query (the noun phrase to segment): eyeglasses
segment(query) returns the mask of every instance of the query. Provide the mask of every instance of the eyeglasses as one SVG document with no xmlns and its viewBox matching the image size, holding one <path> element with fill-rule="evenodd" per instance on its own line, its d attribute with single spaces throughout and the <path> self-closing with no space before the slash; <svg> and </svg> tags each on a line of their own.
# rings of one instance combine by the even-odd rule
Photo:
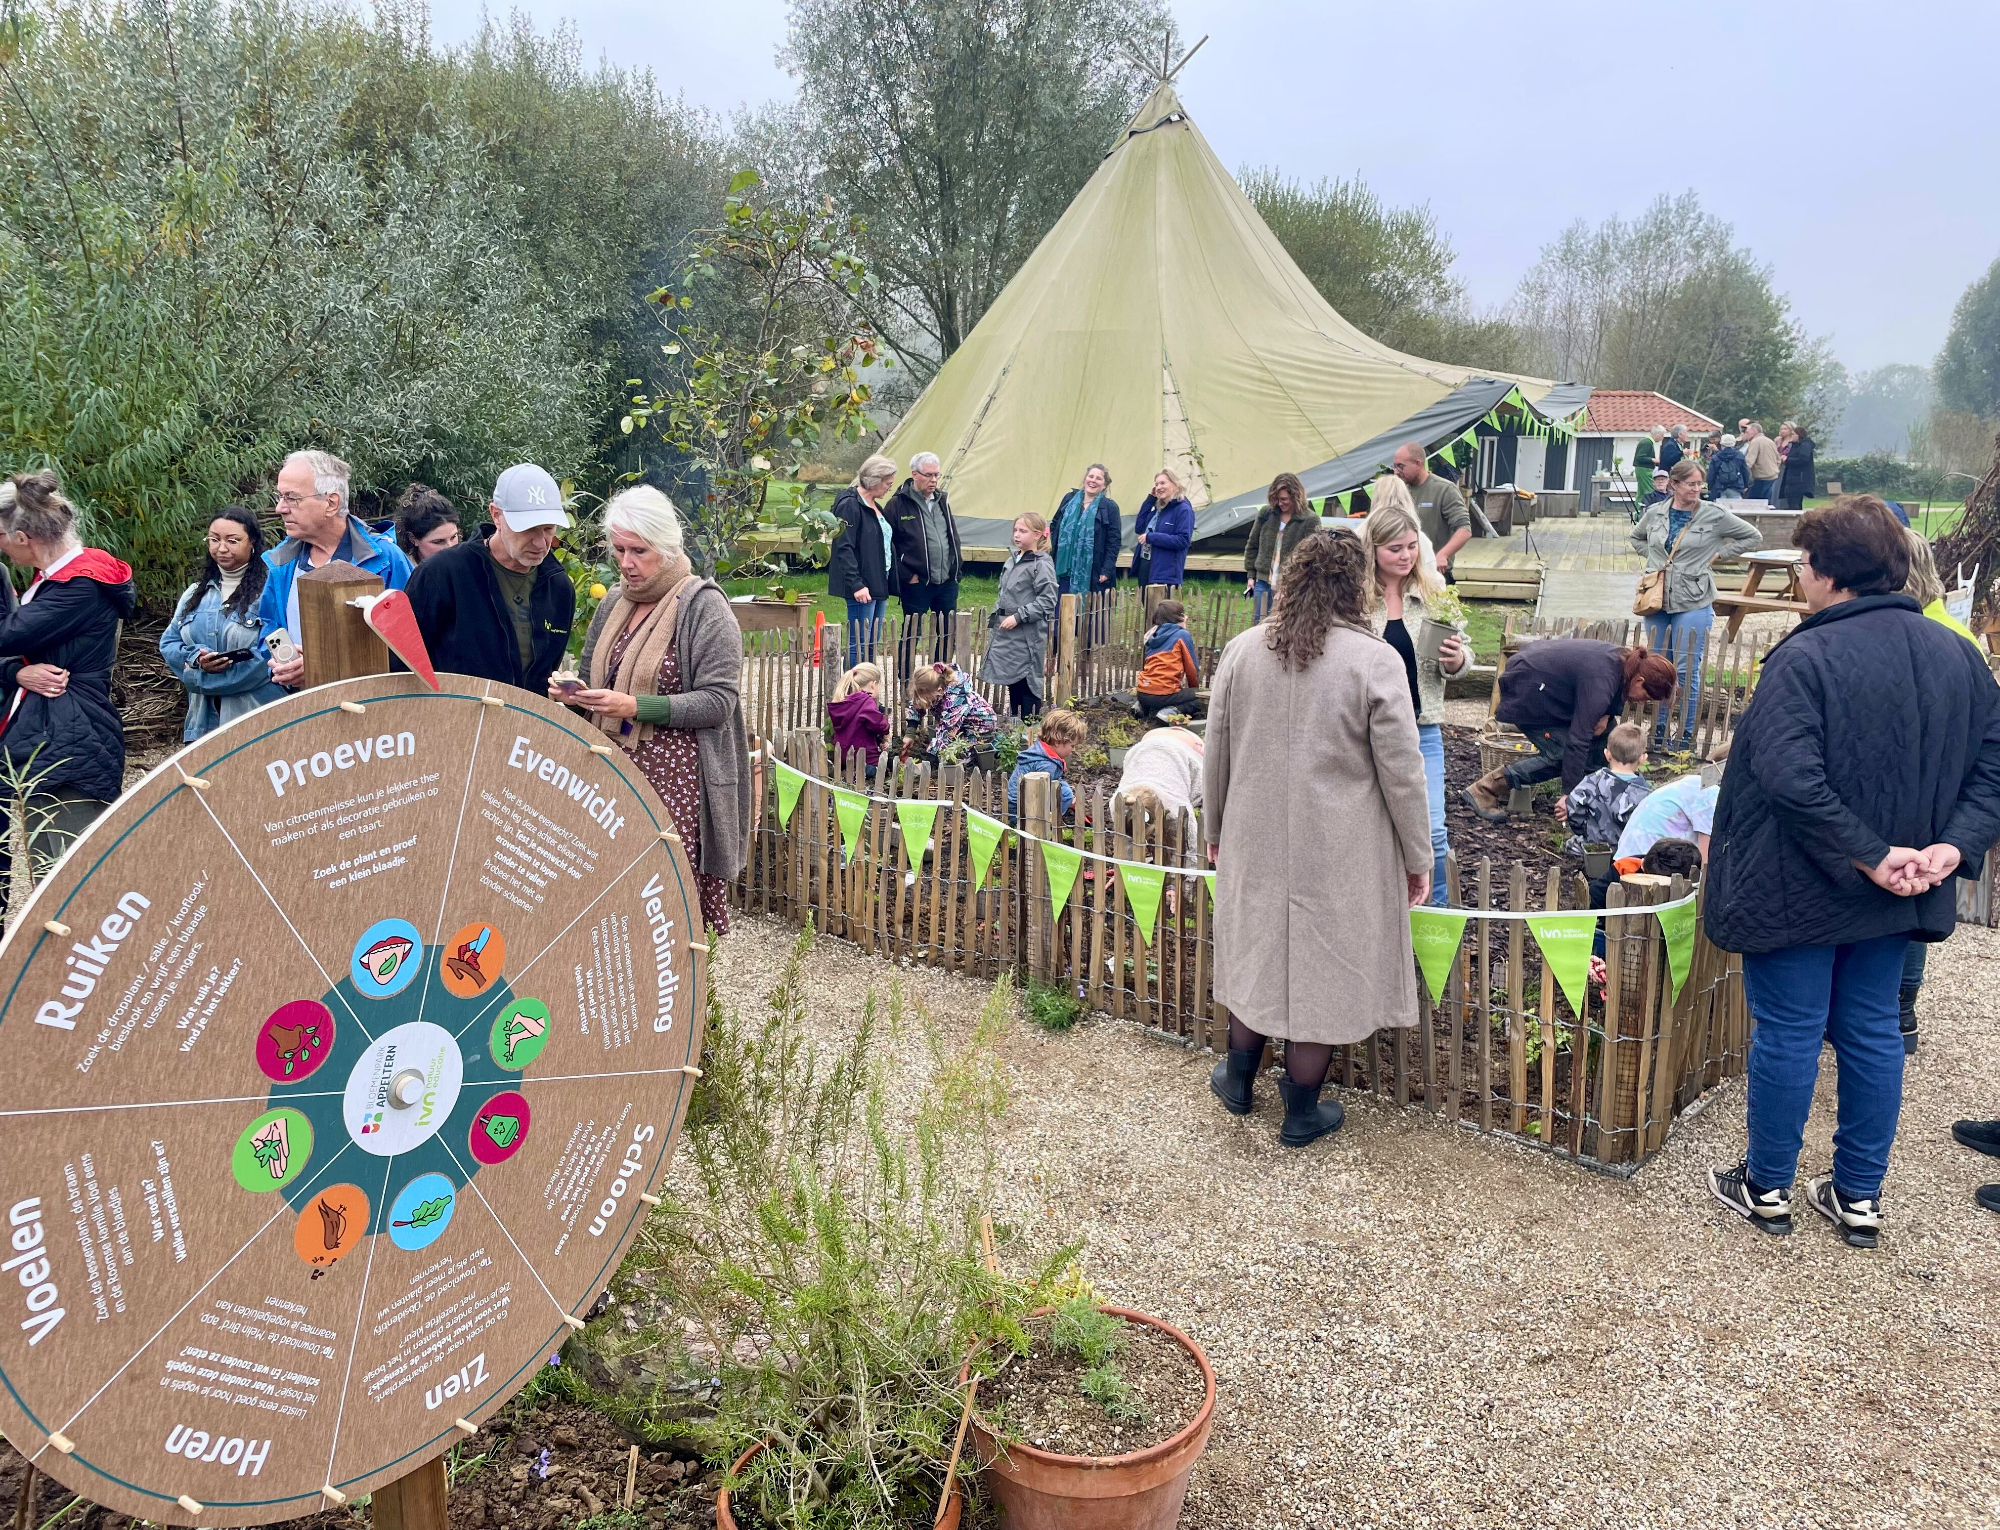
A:
<svg viewBox="0 0 2000 1530">
<path fill-rule="evenodd" d="M 279 507 L 285 509 L 296 509 L 309 500 L 327 498 L 324 494 L 316 493 L 305 495 L 289 492 L 277 494 L 276 501 Z"/>
</svg>

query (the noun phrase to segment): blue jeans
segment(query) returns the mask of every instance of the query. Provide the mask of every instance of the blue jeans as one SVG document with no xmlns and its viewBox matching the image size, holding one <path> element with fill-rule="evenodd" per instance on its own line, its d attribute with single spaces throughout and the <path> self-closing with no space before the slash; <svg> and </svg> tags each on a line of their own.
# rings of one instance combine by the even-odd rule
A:
<svg viewBox="0 0 2000 1530">
<path fill-rule="evenodd" d="M 1435 724 L 1418 724 L 1420 749 L 1425 772 L 1432 844 L 1434 859 L 1431 905 L 1446 906 L 1446 858 L 1448 850 L 1446 819 L 1446 769 L 1441 727 Z"/>
<path fill-rule="evenodd" d="M 1682 715 L 1678 737 L 1672 736 L 1672 720 L 1663 713 L 1655 725 L 1655 747 L 1676 743 L 1684 746 L 1691 742 L 1701 685 L 1701 668 L 1714 615 L 1712 605 L 1684 612 L 1652 615 L 1644 618 L 1647 643 L 1653 650 L 1674 658 L 1682 701 Z"/>
<path fill-rule="evenodd" d="M 1909 938 L 1900 934 L 1835 946 L 1800 946 L 1743 957 L 1744 984 L 1754 1023 L 1748 1063 L 1748 1167 L 1751 1180 L 1765 1188 L 1789 1186 L 1794 1180 L 1824 1043 L 1833 1045 L 1837 1066 L 1837 1126 L 1833 1139 L 1833 1176 L 1836 1189 L 1849 1198 L 1874 1198 L 1879 1194 L 1899 1118 L 1905 1054 L 1898 1028 L 1898 988 Z"/>
<path fill-rule="evenodd" d="M 1909 943 L 1903 963 L 1900 980 L 1900 989 L 1905 992 L 1915 992 L 1921 988 L 1925 974 L 1928 943 L 1913 938 Z"/>
<path fill-rule="evenodd" d="M 1269 581 L 1259 579 L 1254 582 L 1252 595 L 1253 601 L 1253 624 L 1260 624 L 1266 619 L 1273 602 L 1273 592 Z"/>
<path fill-rule="evenodd" d="M 887 612 L 887 600 L 886 596 L 864 603 L 847 598 L 847 664 L 850 669 L 864 660 L 871 661 L 875 658 L 875 650 Z"/>
</svg>

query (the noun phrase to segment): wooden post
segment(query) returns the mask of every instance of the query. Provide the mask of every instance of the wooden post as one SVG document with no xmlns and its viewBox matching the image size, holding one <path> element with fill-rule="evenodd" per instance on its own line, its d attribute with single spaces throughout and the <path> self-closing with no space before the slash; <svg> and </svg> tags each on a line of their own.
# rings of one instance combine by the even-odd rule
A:
<svg viewBox="0 0 2000 1530">
<path fill-rule="evenodd" d="M 1079 617 L 1084 598 L 1074 594 L 1060 596 L 1057 626 L 1057 657 L 1054 693 L 1050 700 L 1055 704 L 1067 707 L 1074 698 L 1078 671 L 1081 631 Z"/>
<path fill-rule="evenodd" d="M 371 1502 L 374 1530 L 447 1530 L 447 1461 L 442 1455 L 374 1491 Z"/>
<path fill-rule="evenodd" d="M 367 675 L 389 673 L 391 666 L 387 646 L 368 628 L 360 610 L 347 603 L 355 597 L 382 593 L 384 586 L 381 578 L 338 559 L 321 568 L 300 574 L 296 582 L 301 632 L 291 635 L 304 653 L 304 685 L 309 688 Z"/>
<path fill-rule="evenodd" d="M 347 603 L 355 597 L 380 593 L 384 587 L 381 578 L 337 559 L 319 569 L 302 573 L 297 580 L 301 632 L 294 635 L 305 657 L 304 685 L 308 688 L 391 670 L 387 646 L 368 628 L 360 610 Z M 447 1459 L 442 1455 L 374 1491 L 371 1502 L 374 1530 L 447 1530 Z"/>
<path fill-rule="evenodd" d="M 1047 943 L 1052 925 L 1046 890 L 1046 872 L 1038 846 L 1025 837 L 1017 837 L 1020 862 L 1021 922 L 1017 927 L 1024 937 L 1017 956 L 1025 962 L 1028 980 L 1040 983 L 1048 977 Z M 1046 835 L 1051 781 L 1047 774 L 1037 773 L 1024 776 L 1020 784 L 1016 822 L 1024 834 Z"/>
</svg>

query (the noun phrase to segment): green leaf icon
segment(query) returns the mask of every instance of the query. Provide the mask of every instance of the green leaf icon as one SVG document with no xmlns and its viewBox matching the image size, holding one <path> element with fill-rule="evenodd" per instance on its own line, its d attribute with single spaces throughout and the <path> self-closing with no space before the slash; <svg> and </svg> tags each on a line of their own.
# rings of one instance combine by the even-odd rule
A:
<svg viewBox="0 0 2000 1530">
<path fill-rule="evenodd" d="M 443 1196 L 418 1204 L 407 1221 L 394 1221 L 393 1226 L 425 1227 L 434 1224 L 446 1215 L 452 1203 L 452 1196 Z"/>
</svg>

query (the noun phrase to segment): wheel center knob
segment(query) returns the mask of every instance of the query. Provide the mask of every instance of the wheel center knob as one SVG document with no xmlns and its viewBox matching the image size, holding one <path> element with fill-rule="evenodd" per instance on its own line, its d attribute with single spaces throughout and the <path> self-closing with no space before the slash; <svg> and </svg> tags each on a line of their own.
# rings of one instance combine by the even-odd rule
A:
<svg viewBox="0 0 2000 1530">
<path fill-rule="evenodd" d="M 410 1108 L 421 1098 L 425 1083 L 425 1075 L 420 1071 L 413 1068 L 401 1071 L 393 1078 L 390 1088 L 390 1105 L 398 1110 Z"/>
</svg>

